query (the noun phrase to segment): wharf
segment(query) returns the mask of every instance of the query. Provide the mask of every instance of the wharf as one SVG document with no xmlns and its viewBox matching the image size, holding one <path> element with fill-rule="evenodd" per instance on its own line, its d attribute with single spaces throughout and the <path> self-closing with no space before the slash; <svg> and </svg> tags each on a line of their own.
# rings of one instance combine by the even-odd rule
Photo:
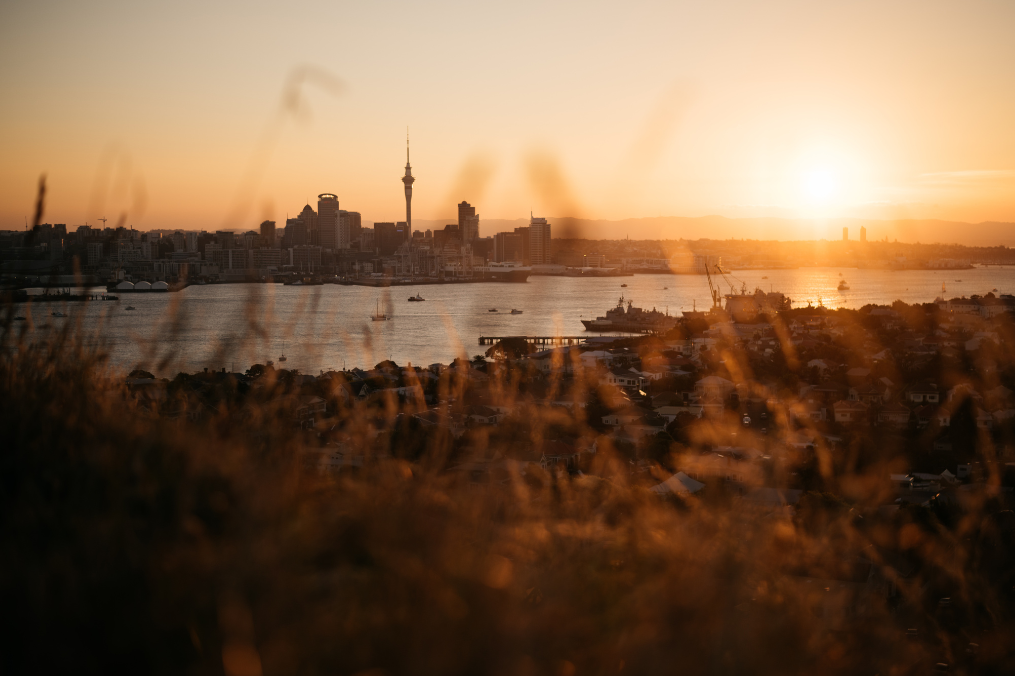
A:
<svg viewBox="0 0 1015 676">
<path fill-rule="evenodd" d="M 589 336 L 487 336 L 479 336 L 479 345 L 494 345 L 501 341 L 509 338 L 514 339 L 522 339 L 533 345 L 550 346 L 576 345 L 583 344 Z"/>
</svg>

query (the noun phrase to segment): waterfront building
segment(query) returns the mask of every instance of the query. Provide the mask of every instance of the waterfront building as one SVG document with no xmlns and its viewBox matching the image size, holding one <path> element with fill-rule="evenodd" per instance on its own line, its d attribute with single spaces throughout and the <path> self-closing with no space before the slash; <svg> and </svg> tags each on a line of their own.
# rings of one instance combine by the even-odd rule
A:
<svg viewBox="0 0 1015 676">
<path fill-rule="evenodd" d="M 300 246 L 295 246 L 290 250 L 292 266 L 298 271 L 306 273 L 312 273 L 321 269 L 322 249 L 319 245 L 304 245 Z"/>
<path fill-rule="evenodd" d="M 501 232 L 494 235 L 493 254 L 493 260 L 496 262 L 524 262 L 524 255 L 523 236 L 517 233 Z"/>
<path fill-rule="evenodd" d="M 530 221 L 529 232 L 530 236 L 529 251 L 529 258 L 532 265 L 545 265 L 551 263 L 551 227 L 545 218 L 536 218 L 532 217 Z"/>
<path fill-rule="evenodd" d="M 282 263 L 282 251 L 274 247 L 262 247 L 249 250 L 248 267 L 257 270 L 268 270 L 280 268 Z"/>
</svg>

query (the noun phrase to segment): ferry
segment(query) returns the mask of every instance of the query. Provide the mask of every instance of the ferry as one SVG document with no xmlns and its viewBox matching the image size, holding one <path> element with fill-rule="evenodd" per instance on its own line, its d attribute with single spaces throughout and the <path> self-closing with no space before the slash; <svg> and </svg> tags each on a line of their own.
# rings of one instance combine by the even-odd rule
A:
<svg viewBox="0 0 1015 676">
<path fill-rule="evenodd" d="M 633 306 L 633 301 L 626 301 L 622 295 L 615 308 L 608 310 L 604 316 L 598 317 L 594 320 L 581 320 L 586 329 L 592 331 L 612 331 L 642 333 L 657 332 L 665 332 L 675 327 L 678 321 L 677 317 L 659 312 L 655 309 L 647 310 Z"/>
<path fill-rule="evenodd" d="M 421 297 L 421 296 L 418 292 L 416 296 L 411 296 L 408 298 L 408 302 L 421 302 L 425 301 L 425 299 Z"/>
<path fill-rule="evenodd" d="M 837 287 L 838 290 L 841 291 L 849 290 L 850 288 L 848 284 L 845 279 L 841 279 Z"/>
<path fill-rule="evenodd" d="M 478 266 L 473 268 L 473 275 L 481 280 L 501 282 L 524 283 L 531 273 L 532 268 L 515 262 L 501 262 L 497 263 L 490 263 L 485 266 Z"/>
</svg>

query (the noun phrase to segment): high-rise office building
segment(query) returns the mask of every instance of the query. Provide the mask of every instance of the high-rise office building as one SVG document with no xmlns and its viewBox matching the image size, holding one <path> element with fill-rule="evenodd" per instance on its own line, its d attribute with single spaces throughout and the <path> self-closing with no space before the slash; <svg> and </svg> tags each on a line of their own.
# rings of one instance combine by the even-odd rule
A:
<svg viewBox="0 0 1015 676">
<path fill-rule="evenodd" d="M 374 224 L 374 246 L 382 256 L 389 256 L 393 254 L 400 243 L 397 238 L 396 231 L 396 225 L 392 222 L 378 222 Z"/>
<path fill-rule="evenodd" d="M 261 247 L 275 247 L 275 233 L 276 225 L 275 221 L 266 220 L 261 223 L 260 227 Z"/>
<path fill-rule="evenodd" d="M 360 212 L 350 211 L 347 212 L 344 212 L 347 225 L 349 241 L 351 245 L 360 242 L 361 238 L 362 224 Z"/>
<path fill-rule="evenodd" d="M 458 205 L 458 219 L 459 229 L 463 242 L 469 243 L 478 238 L 479 234 L 479 217 L 475 211 L 475 207 L 471 206 L 468 202 L 464 201 Z"/>
<path fill-rule="evenodd" d="M 306 244 L 317 245 L 319 240 L 317 217 L 316 213 L 308 203 L 297 217 L 303 222 L 307 236 L 307 240 Z"/>
<path fill-rule="evenodd" d="M 551 227 L 545 218 L 536 218 L 532 217 L 530 221 L 529 232 L 529 258 L 532 265 L 541 265 L 550 264 L 551 260 Z"/>
<path fill-rule="evenodd" d="M 523 236 L 515 232 L 502 232 L 496 234 L 493 239 L 493 260 L 496 262 L 524 262 L 524 255 Z"/>
<path fill-rule="evenodd" d="M 223 249 L 230 249 L 234 248 L 234 244 L 235 236 L 233 232 L 227 231 L 216 231 L 216 237 L 217 243 L 220 244 Z"/>
<path fill-rule="evenodd" d="M 409 162 L 409 141 L 407 132 L 407 163 L 405 167 L 405 174 L 402 179 L 404 187 L 406 202 L 406 223 L 411 233 L 411 208 L 412 186 L 415 179 L 411 174 L 411 166 Z"/>
<path fill-rule="evenodd" d="M 333 251 L 340 247 L 339 201 L 336 195 L 328 193 L 319 194 L 317 222 L 319 244 L 324 251 Z"/>
<path fill-rule="evenodd" d="M 867 241 L 867 233 L 866 228 L 865 226 L 861 226 L 860 231 L 860 242 L 862 243 L 866 243 Z"/>
<path fill-rule="evenodd" d="M 513 232 L 521 236 L 522 248 L 522 261 L 527 265 L 531 264 L 530 255 L 530 226 L 526 226 L 522 227 L 516 227 Z"/>
</svg>

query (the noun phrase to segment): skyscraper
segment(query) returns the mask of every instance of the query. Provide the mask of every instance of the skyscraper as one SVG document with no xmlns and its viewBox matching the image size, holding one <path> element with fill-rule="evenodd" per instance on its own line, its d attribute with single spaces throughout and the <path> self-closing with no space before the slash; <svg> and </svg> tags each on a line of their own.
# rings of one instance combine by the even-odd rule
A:
<svg viewBox="0 0 1015 676">
<path fill-rule="evenodd" d="M 275 233 L 276 225 L 275 221 L 265 220 L 260 225 L 261 246 L 270 247 L 275 247 Z"/>
<path fill-rule="evenodd" d="M 468 243 L 478 238 L 479 234 L 479 218 L 475 211 L 475 207 L 471 206 L 467 201 L 463 201 L 458 206 L 458 217 L 459 229 L 463 243 Z"/>
<path fill-rule="evenodd" d="M 530 259 L 532 265 L 543 265 L 551 263 L 551 227 L 545 218 L 536 218 L 532 217 L 530 221 L 529 231 L 530 239 L 529 253 Z"/>
<path fill-rule="evenodd" d="M 318 212 L 317 218 L 319 237 L 318 244 L 326 251 L 333 251 L 339 247 L 339 202 L 336 195 L 328 193 L 319 194 Z"/>
<path fill-rule="evenodd" d="M 411 174 L 411 166 L 409 162 L 409 139 L 407 134 L 407 163 L 405 167 L 405 174 L 401 179 L 405 187 L 406 209 L 406 223 L 411 233 L 411 209 L 412 185 L 415 179 Z"/>
<path fill-rule="evenodd" d="M 867 235 L 866 228 L 865 226 L 861 226 L 860 231 L 860 242 L 862 243 L 866 243 L 867 241 Z"/>
<path fill-rule="evenodd" d="M 317 219 L 317 214 L 308 203 L 297 217 L 303 223 L 307 239 L 303 244 L 319 244 L 319 237 Z"/>
</svg>

